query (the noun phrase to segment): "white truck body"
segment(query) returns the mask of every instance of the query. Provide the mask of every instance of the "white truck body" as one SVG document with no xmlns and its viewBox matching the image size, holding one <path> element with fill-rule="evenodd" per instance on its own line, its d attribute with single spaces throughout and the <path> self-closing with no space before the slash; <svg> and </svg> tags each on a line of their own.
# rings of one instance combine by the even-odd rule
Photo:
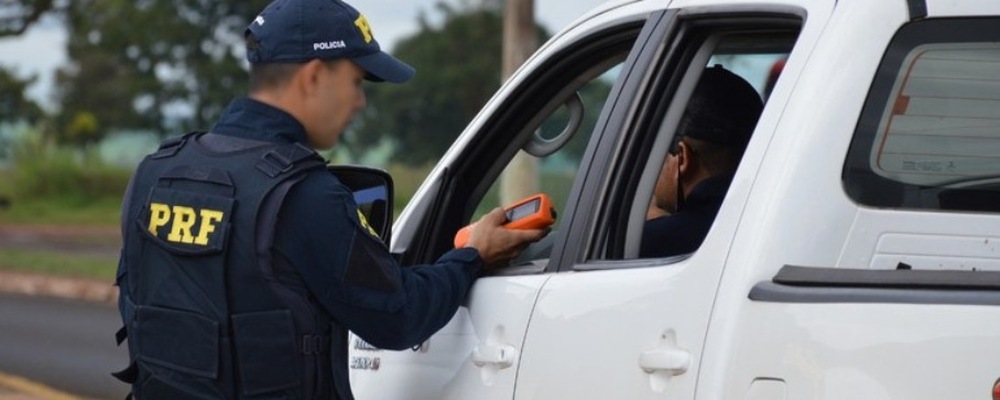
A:
<svg viewBox="0 0 1000 400">
<path fill-rule="evenodd" d="M 377 399 L 938 399 L 985 399 L 1000 377 L 1000 199 L 996 194 L 1000 164 L 1000 1 L 972 0 L 643 0 L 612 2 L 594 10 L 548 41 L 498 92 L 444 156 L 394 226 L 392 249 L 406 262 L 430 262 L 447 249 L 453 232 L 473 218 L 500 172 L 550 113 L 586 83 L 610 76 L 607 99 L 581 131 L 586 145 L 558 202 L 560 221 L 545 249 L 502 274 L 478 279 L 466 304 L 447 326 L 414 351 L 394 352 L 374 349 L 351 337 L 352 384 L 358 400 Z M 720 60 L 737 73 L 756 74 L 759 59 L 785 61 L 712 229 L 696 252 L 678 258 L 638 259 L 637 241 L 654 181 L 686 99 L 702 67 Z"/>
</svg>

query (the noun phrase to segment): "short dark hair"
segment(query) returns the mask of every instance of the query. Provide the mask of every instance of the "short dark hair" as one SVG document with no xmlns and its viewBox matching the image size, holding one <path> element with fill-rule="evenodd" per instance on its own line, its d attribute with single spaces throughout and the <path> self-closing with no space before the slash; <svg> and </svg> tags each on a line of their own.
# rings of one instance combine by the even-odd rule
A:
<svg viewBox="0 0 1000 400">
<path fill-rule="evenodd" d="M 301 68 L 302 64 L 288 64 L 282 63 L 280 64 L 256 64 L 250 66 L 249 80 L 250 92 L 256 92 L 262 90 L 280 87 L 287 83 L 294 75 Z"/>
</svg>

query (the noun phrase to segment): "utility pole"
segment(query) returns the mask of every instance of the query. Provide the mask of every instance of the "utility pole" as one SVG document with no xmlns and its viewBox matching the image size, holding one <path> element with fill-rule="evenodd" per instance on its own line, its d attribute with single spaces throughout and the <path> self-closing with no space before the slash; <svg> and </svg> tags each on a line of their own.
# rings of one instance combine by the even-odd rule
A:
<svg viewBox="0 0 1000 400">
<path fill-rule="evenodd" d="M 537 48 L 537 35 L 534 13 L 534 0 L 506 0 L 504 20 L 503 53 L 503 80 L 507 80 L 519 66 L 523 64 Z M 538 160 L 522 150 L 518 152 L 501 176 L 500 195 L 500 206 L 507 206 L 525 197 L 538 192 L 539 188 Z"/>
</svg>

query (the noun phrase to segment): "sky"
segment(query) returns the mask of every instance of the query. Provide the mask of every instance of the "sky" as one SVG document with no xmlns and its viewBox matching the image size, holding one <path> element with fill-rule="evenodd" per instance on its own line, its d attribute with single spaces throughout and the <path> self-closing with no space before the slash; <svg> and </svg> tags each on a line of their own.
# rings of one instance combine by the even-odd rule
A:
<svg viewBox="0 0 1000 400">
<path fill-rule="evenodd" d="M 29 89 L 29 97 L 46 106 L 50 106 L 52 76 L 56 68 L 66 61 L 65 47 L 66 33 L 58 19 L 48 18 L 35 25 L 24 34 L 17 37 L 0 39 L 0 65 L 11 67 L 22 77 L 37 75 L 40 80 Z M 417 32 L 417 16 L 422 11 L 431 17 L 439 14 L 433 6 L 440 0 L 355 0 L 349 2 L 364 13 L 371 24 L 375 37 L 384 48 L 391 50 L 396 41 Z M 606 1 L 604 0 L 535 0 L 536 19 L 552 32 L 558 32 L 592 8 Z M 446 0 L 451 4 L 458 4 L 463 0 Z"/>
</svg>

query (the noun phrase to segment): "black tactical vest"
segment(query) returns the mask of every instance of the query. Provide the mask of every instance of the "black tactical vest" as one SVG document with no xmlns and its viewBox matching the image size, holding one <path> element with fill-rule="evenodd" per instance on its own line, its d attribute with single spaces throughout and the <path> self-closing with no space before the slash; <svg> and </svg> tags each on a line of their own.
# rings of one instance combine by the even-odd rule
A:
<svg viewBox="0 0 1000 400">
<path fill-rule="evenodd" d="M 294 269 L 272 260 L 270 248 L 280 204 L 292 185 L 303 178 L 306 172 L 326 164 L 315 152 L 300 144 L 274 144 L 211 134 L 191 134 L 162 143 L 159 150 L 145 159 L 138 168 L 125 201 L 128 213 L 123 215 L 124 246 L 117 281 L 121 291 L 119 306 L 126 327 L 119 334 L 119 343 L 127 332 L 131 367 L 115 375 L 133 385 L 133 394 L 141 400 L 176 399 L 302 399 L 333 398 L 330 365 L 330 319 L 311 299 Z"/>
</svg>

